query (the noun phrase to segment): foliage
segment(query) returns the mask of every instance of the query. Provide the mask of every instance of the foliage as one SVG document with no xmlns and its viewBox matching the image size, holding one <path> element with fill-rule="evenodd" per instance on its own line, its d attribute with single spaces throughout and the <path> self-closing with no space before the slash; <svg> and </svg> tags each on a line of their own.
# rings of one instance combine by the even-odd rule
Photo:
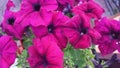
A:
<svg viewBox="0 0 120 68">
<path fill-rule="evenodd" d="M 20 56 L 20 54 L 16 55 L 18 56 L 18 60 L 17 63 L 18 61 L 17 67 L 19 68 L 23 67 L 21 68 L 29 68 L 29 66 L 26 59 L 28 55 L 27 50 L 25 48 Z"/>
<path fill-rule="evenodd" d="M 93 67 L 93 65 L 91 61 L 92 58 L 94 58 L 94 55 L 92 53 L 90 48 L 86 49 L 82 50 L 84 49 L 77 49 L 77 50 L 73 48 L 69 43 L 68 46 L 64 51 L 64 59 L 65 67 L 76 68 L 83 68 L 88 65 Z"/>
</svg>

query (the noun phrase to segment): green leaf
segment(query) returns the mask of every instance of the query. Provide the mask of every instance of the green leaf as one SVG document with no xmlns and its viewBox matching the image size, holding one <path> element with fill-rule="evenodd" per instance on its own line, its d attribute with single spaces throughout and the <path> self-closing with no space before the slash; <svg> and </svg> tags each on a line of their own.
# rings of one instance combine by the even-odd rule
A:
<svg viewBox="0 0 120 68">
<path fill-rule="evenodd" d="M 90 48 L 86 49 L 74 49 L 69 43 L 68 46 L 64 51 L 64 63 L 65 67 L 69 66 L 71 68 L 75 68 L 75 66 L 78 66 L 79 68 L 83 68 L 87 65 L 94 67 L 93 66 L 93 65 L 91 61 L 92 58 L 94 58 L 94 55 L 92 53 Z"/>
<path fill-rule="evenodd" d="M 17 56 L 18 60 L 17 63 L 18 61 L 17 67 L 20 68 L 28 68 L 29 66 L 26 59 L 27 59 L 28 55 L 26 48 L 25 51 L 24 49 L 21 55 L 18 54 L 18 58 Z"/>
</svg>

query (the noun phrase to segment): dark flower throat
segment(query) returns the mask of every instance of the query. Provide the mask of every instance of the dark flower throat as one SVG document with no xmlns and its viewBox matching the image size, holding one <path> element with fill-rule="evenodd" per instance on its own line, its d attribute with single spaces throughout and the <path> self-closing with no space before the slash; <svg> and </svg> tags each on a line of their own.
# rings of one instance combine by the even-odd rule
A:
<svg viewBox="0 0 120 68">
<path fill-rule="evenodd" d="M 41 6 L 38 2 L 37 4 L 34 4 L 33 7 L 35 11 L 39 11 Z"/>
<path fill-rule="evenodd" d="M 89 9 L 84 12 L 86 13 L 90 13 L 94 10 L 93 9 Z"/>
<path fill-rule="evenodd" d="M 55 32 L 54 31 L 54 26 L 55 25 L 52 24 L 48 25 L 47 29 L 48 27 L 48 32 L 51 33 Z"/>
<path fill-rule="evenodd" d="M 82 30 L 81 28 L 80 34 L 82 35 L 87 33 L 87 29 L 83 28 Z"/>
<path fill-rule="evenodd" d="M 113 39 L 118 39 L 120 34 L 120 33 L 114 33 L 116 32 L 113 33 L 112 31 L 111 35 Z"/>
<path fill-rule="evenodd" d="M 13 25 L 15 21 L 15 19 L 13 17 L 8 19 L 8 24 Z"/>
</svg>

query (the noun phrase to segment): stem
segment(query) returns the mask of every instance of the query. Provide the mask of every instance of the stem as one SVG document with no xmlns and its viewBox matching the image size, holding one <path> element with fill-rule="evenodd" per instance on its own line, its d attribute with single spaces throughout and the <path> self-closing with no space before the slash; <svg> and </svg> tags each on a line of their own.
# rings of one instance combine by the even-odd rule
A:
<svg viewBox="0 0 120 68">
<path fill-rule="evenodd" d="M 24 49 L 23 42 L 24 41 L 20 40 L 20 46 L 18 48 L 18 53 L 21 54 L 22 54 L 22 53 Z"/>
<path fill-rule="evenodd" d="M 20 40 L 21 46 L 24 50 L 23 41 L 24 40 Z"/>
</svg>

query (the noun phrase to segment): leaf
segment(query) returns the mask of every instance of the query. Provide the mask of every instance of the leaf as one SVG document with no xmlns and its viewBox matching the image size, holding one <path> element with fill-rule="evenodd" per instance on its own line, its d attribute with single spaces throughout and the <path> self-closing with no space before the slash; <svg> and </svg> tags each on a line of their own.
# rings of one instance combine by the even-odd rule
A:
<svg viewBox="0 0 120 68">
<path fill-rule="evenodd" d="M 69 43 L 67 47 L 64 51 L 64 55 L 65 53 L 64 58 L 65 65 L 70 66 L 68 67 L 73 68 L 77 67 L 80 68 L 78 67 L 83 68 L 87 65 L 93 66 L 92 62 L 91 61 L 92 58 L 94 58 L 94 56 L 91 51 L 91 49 L 74 49 Z"/>
<path fill-rule="evenodd" d="M 26 59 L 28 56 L 27 50 L 25 48 L 20 56 L 19 54 L 17 58 L 18 58 L 18 59 L 17 63 L 18 61 L 17 67 L 20 68 L 25 68 L 29 67 L 29 66 Z"/>
</svg>

